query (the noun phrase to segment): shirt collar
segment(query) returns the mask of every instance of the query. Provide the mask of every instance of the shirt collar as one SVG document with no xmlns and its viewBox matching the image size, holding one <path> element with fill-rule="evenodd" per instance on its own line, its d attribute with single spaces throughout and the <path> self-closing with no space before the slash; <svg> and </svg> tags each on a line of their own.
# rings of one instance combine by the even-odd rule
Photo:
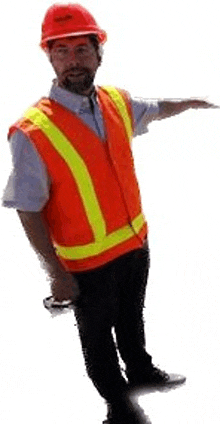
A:
<svg viewBox="0 0 220 424">
<path fill-rule="evenodd" d="M 70 92 L 69 91 L 58 86 L 57 79 L 53 80 L 53 84 L 49 93 L 49 98 L 50 98 L 56 101 L 61 104 L 65 107 L 72 110 L 73 112 L 78 113 L 81 108 L 85 107 L 89 107 L 89 101 L 88 96 L 85 96 L 77 94 Z M 97 90 L 94 86 L 94 90 L 90 96 L 90 97 L 95 103 L 97 100 Z"/>
</svg>

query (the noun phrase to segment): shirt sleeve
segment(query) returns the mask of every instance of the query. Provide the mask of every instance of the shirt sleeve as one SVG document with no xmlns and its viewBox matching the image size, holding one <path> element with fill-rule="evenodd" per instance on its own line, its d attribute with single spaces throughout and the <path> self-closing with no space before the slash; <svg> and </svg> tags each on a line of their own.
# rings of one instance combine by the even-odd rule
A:
<svg viewBox="0 0 220 424">
<path fill-rule="evenodd" d="M 159 102 L 158 100 L 154 100 L 138 98 L 134 97 L 136 98 L 131 98 L 131 104 L 133 112 L 134 120 L 134 132 L 133 137 L 144 134 L 148 132 L 148 124 L 155 119 L 157 119 L 159 114 Z"/>
<path fill-rule="evenodd" d="M 46 168 L 38 153 L 28 138 L 18 129 L 12 136 L 9 141 L 12 158 L 12 170 L 5 189 L 2 200 L 2 206 L 10 208 L 14 208 L 23 211 L 27 211 L 38 212 L 42 210 L 49 198 L 50 183 Z"/>
</svg>

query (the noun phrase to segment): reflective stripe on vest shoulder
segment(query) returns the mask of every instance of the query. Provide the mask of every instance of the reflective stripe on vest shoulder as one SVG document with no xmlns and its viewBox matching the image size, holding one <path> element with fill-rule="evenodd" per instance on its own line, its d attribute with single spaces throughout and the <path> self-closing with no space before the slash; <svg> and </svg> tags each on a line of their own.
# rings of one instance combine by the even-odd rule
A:
<svg viewBox="0 0 220 424">
<path fill-rule="evenodd" d="M 114 103 L 119 113 L 123 120 L 126 129 L 127 135 L 129 140 L 131 140 L 133 132 L 132 129 L 132 123 L 130 115 L 128 111 L 126 103 L 122 95 L 115 87 L 109 86 L 103 86 L 100 88 L 107 92 Z"/>
</svg>

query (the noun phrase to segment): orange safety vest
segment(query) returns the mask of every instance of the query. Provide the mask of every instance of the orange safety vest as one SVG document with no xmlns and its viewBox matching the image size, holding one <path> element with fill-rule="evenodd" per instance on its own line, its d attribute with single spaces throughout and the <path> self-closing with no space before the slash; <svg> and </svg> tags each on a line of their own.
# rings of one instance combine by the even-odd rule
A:
<svg viewBox="0 0 220 424">
<path fill-rule="evenodd" d="M 40 155 L 46 166 L 51 182 L 50 197 L 42 212 L 58 257 L 66 270 L 73 272 L 89 270 L 100 266 L 128 252 L 142 247 L 147 234 L 147 224 L 142 212 L 139 189 L 134 169 L 130 142 L 132 135 L 133 122 L 130 101 L 126 92 L 110 87 L 98 87 L 98 100 L 102 111 L 106 135 L 106 142 L 101 141 L 99 137 L 76 115 L 55 101 L 48 98 L 43 98 L 33 107 L 29 108 L 22 118 L 9 129 L 9 138 L 18 128 L 28 137 Z"/>
</svg>

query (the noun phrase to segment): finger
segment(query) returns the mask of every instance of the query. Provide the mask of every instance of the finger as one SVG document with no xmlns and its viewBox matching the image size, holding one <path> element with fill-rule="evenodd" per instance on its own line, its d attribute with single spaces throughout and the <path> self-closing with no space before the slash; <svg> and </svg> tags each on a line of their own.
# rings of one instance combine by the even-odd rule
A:
<svg viewBox="0 0 220 424">
<path fill-rule="evenodd" d="M 195 101 L 192 103 L 192 107 L 197 108 L 212 108 L 215 109 L 213 108 L 217 109 L 220 108 L 220 106 L 210 103 L 209 103 L 205 101 Z"/>
</svg>

